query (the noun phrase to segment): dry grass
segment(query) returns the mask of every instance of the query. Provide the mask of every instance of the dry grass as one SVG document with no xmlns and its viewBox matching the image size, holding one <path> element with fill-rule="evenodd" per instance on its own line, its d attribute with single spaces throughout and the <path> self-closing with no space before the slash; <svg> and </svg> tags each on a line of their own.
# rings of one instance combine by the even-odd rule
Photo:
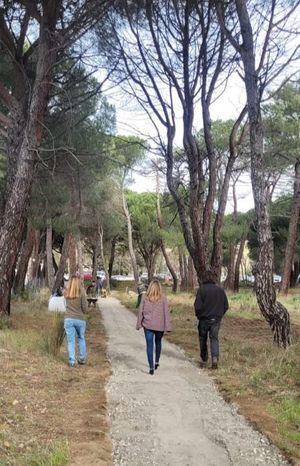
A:
<svg viewBox="0 0 300 466">
<path fill-rule="evenodd" d="M 58 351 L 61 341 L 61 320 L 46 311 L 46 296 L 40 295 L 26 302 L 18 301 L 13 303 L 12 316 L 0 332 L 1 383 L 0 402 L 0 466 L 58 466 L 68 464 L 80 464 L 91 465 L 95 464 L 109 465 L 111 460 L 111 445 L 107 434 L 108 430 L 106 414 L 105 382 L 110 370 L 105 357 L 106 340 L 99 312 L 91 311 L 88 324 L 87 343 L 89 354 L 89 365 L 72 369 L 67 367 L 67 357 L 64 343 L 60 352 Z"/>
<path fill-rule="evenodd" d="M 220 368 L 216 373 L 212 373 L 223 395 L 227 400 L 236 402 L 239 406 L 242 413 L 260 430 L 266 433 L 274 443 L 278 445 L 287 456 L 297 462 L 300 458 L 300 325 L 300 295 L 297 291 L 287 297 L 280 298 L 287 306 L 291 314 L 293 345 L 286 350 L 280 349 L 273 345 L 270 329 L 261 317 L 258 311 L 254 294 L 250 291 L 245 291 L 235 295 L 229 295 L 230 310 L 226 315 L 222 323 L 221 332 L 221 351 Z M 190 293 L 181 293 L 177 295 L 168 294 L 174 330 L 167 338 L 184 349 L 187 355 L 195 361 L 199 361 L 199 348 L 197 331 L 193 308 L 194 295 Z M 136 299 L 120 291 L 117 295 L 128 308 L 134 309 Z"/>
</svg>

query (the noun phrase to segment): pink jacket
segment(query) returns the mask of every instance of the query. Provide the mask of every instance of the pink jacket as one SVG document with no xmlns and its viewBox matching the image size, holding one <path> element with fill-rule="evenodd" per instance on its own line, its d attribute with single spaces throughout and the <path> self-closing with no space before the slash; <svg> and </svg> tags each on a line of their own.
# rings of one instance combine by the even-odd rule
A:
<svg viewBox="0 0 300 466">
<path fill-rule="evenodd" d="M 163 331 L 171 331 L 172 329 L 170 319 L 170 314 L 168 308 L 168 304 L 167 299 L 164 295 L 156 302 L 150 302 L 145 295 L 141 302 L 138 314 L 136 329 L 138 330 L 142 327 L 146 328 L 150 330 Z"/>
</svg>

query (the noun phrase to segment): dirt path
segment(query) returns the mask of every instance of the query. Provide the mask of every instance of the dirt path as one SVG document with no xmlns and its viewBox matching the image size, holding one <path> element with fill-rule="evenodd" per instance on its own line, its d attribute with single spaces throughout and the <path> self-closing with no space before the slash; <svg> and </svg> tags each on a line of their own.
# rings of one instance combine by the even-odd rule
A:
<svg viewBox="0 0 300 466">
<path fill-rule="evenodd" d="M 109 339 L 108 344 L 108 356 L 112 365 L 112 374 L 107 389 L 115 465 L 139 466 L 143 465 L 202 466 L 251 465 L 274 466 L 287 464 L 275 447 L 269 444 L 268 440 L 250 427 L 242 417 L 238 415 L 235 408 L 227 404 L 219 395 L 208 375 L 190 363 L 178 347 L 164 341 L 160 367 L 153 377 L 148 374 L 143 333 L 135 330 L 135 316 L 113 298 L 101 301 L 100 305 Z"/>
</svg>

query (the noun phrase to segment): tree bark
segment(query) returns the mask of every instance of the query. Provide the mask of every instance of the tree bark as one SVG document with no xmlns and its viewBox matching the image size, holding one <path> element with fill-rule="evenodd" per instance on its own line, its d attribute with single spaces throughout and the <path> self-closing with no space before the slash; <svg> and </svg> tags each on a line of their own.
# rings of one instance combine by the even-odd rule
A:
<svg viewBox="0 0 300 466">
<path fill-rule="evenodd" d="M 52 224 L 51 219 L 47 219 L 46 238 L 46 246 L 47 268 L 47 272 L 46 276 L 47 284 L 48 288 L 52 291 L 53 290 L 54 280 L 54 273 L 52 251 Z"/>
<path fill-rule="evenodd" d="M 114 236 L 111 242 L 111 246 L 110 257 L 109 261 L 108 272 L 109 280 L 111 280 L 111 278 L 113 270 L 114 261 L 115 257 L 115 253 L 116 245 L 118 241 L 118 235 L 117 235 L 115 236 Z"/>
<path fill-rule="evenodd" d="M 40 230 L 36 230 L 35 232 L 34 239 L 34 243 L 32 255 L 31 260 L 31 272 L 29 278 L 29 284 L 30 282 L 33 287 L 36 287 L 38 282 L 38 275 L 41 259 L 40 247 L 42 236 Z"/>
<path fill-rule="evenodd" d="M 56 275 L 54 284 L 53 288 L 53 292 L 60 287 L 63 283 L 64 279 L 64 275 L 66 267 L 69 251 L 70 237 L 70 233 L 66 233 L 64 239 L 61 254 L 60 260 L 58 268 Z"/>
<path fill-rule="evenodd" d="M 110 282 L 108 272 L 106 265 L 105 255 L 104 255 L 103 236 L 103 229 L 101 225 L 100 224 L 98 229 L 99 235 L 99 246 L 100 256 L 105 274 L 106 278 L 107 285 L 106 288 L 108 294 L 110 294 Z"/>
<path fill-rule="evenodd" d="M 168 269 L 172 277 L 173 281 L 172 291 L 175 293 L 177 292 L 178 282 L 177 274 L 176 273 L 174 267 L 173 267 L 166 250 L 163 239 L 161 241 L 161 250 L 165 260 Z M 157 222 L 160 229 L 163 230 L 164 227 L 161 213 L 160 202 L 159 188 L 158 173 L 157 174 Z"/>
<path fill-rule="evenodd" d="M 239 244 L 238 253 L 236 258 L 234 276 L 234 284 L 233 289 L 234 293 L 239 291 L 240 273 L 240 269 L 243 256 L 246 239 L 247 236 L 245 232 L 245 234 L 243 234 Z"/>
<path fill-rule="evenodd" d="M 127 223 L 128 245 L 131 262 L 136 288 L 138 287 L 139 280 L 138 269 L 135 252 L 133 247 L 132 228 L 130 213 L 128 207 L 124 190 L 122 187 L 122 197 L 123 211 L 126 218 Z"/>
<path fill-rule="evenodd" d="M 69 252 L 68 257 L 69 255 L 69 272 L 70 278 L 75 275 L 76 275 L 77 269 L 77 262 L 76 245 L 74 237 L 74 235 L 70 233 L 69 242 Z"/>
<path fill-rule="evenodd" d="M 19 258 L 17 271 L 14 282 L 14 293 L 19 294 L 23 292 L 25 288 L 25 281 L 28 265 L 33 248 L 34 244 L 35 236 L 35 230 L 28 221 L 27 229 L 27 233 L 26 238 L 23 244 Z"/>
<path fill-rule="evenodd" d="M 285 294 L 287 294 L 290 286 L 291 275 L 294 258 L 297 245 L 297 237 L 299 221 L 300 211 L 300 159 L 298 159 L 295 165 L 295 171 L 294 188 L 292 204 L 287 243 L 285 253 L 283 272 L 281 290 Z"/>
<path fill-rule="evenodd" d="M 290 319 L 286 308 L 276 300 L 276 294 L 273 282 L 273 267 L 274 263 L 270 216 L 270 195 L 265 176 L 263 146 L 263 130 L 260 106 L 259 78 L 255 65 L 255 58 L 253 33 L 246 0 L 235 0 L 235 1 L 243 44 L 236 47 L 241 56 L 244 67 L 245 81 L 250 132 L 251 178 L 257 221 L 258 251 L 258 259 L 253 270 L 255 277 L 255 287 L 258 304 L 262 314 L 272 329 L 274 340 L 277 344 L 286 347 L 290 342 Z M 231 42 L 235 43 L 232 37 Z"/>
<path fill-rule="evenodd" d="M 37 62 L 35 81 L 33 85 L 28 115 L 20 146 L 15 169 L 8 189 L 0 233 L 0 315 L 10 314 L 10 298 L 14 272 L 16 261 L 20 246 L 29 202 L 29 196 L 38 159 L 37 153 L 41 138 L 43 120 L 47 105 L 52 68 L 55 58 L 55 49 L 53 45 L 55 23 L 51 23 L 51 18 L 42 18 L 40 26 L 40 33 Z"/>
<path fill-rule="evenodd" d="M 232 291 L 234 288 L 235 269 L 236 249 L 236 244 L 232 243 L 230 243 L 229 248 L 229 263 L 227 271 L 227 276 L 225 280 L 224 287 L 224 288 Z"/>
<path fill-rule="evenodd" d="M 192 258 L 189 256 L 188 255 L 187 268 L 187 288 L 189 291 L 193 291 L 195 287 L 194 276 L 195 276 L 194 271 L 194 267 Z"/>
<path fill-rule="evenodd" d="M 211 258 L 211 267 L 220 281 L 221 277 L 222 257 L 222 246 L 221 233 L 228 197 L 230 182 L 234 165 L 237 158 L 237 146 L 241 141 L 237 139 L 237 133 L 247 112 L 247 108 L 245 106 L 232 128 L 229 140 L 229 151 L 230 153 L 226 168 L 225 174 L 221 189 L 216 217 L 213 227 L 213 246 Z M 233 285 L 233 280 L 229 285 L 230 290 Z"/>
<path fill-rule="evenodd" d="M 180 248 L 178 248 L 179 269 L 180 273 L 180 290 L 182 291 L 186 291 L 187 286 L 186 282 L 186 278 L 184 270 L 184 265 L 183 254 Z"/>
</svg>

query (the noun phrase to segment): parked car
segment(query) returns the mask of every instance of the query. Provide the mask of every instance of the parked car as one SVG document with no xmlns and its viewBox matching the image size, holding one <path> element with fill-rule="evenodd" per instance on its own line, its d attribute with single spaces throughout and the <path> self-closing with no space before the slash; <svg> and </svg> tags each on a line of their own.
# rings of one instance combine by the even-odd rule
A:
<svg viewBox="0 0 300 466">
<path fill-rule="evenodd" d="M 119 281 L 134 281 L 134 279 L 133 275 L 112 275 L 111 278 L 112 280 Z"/>
</svg>

